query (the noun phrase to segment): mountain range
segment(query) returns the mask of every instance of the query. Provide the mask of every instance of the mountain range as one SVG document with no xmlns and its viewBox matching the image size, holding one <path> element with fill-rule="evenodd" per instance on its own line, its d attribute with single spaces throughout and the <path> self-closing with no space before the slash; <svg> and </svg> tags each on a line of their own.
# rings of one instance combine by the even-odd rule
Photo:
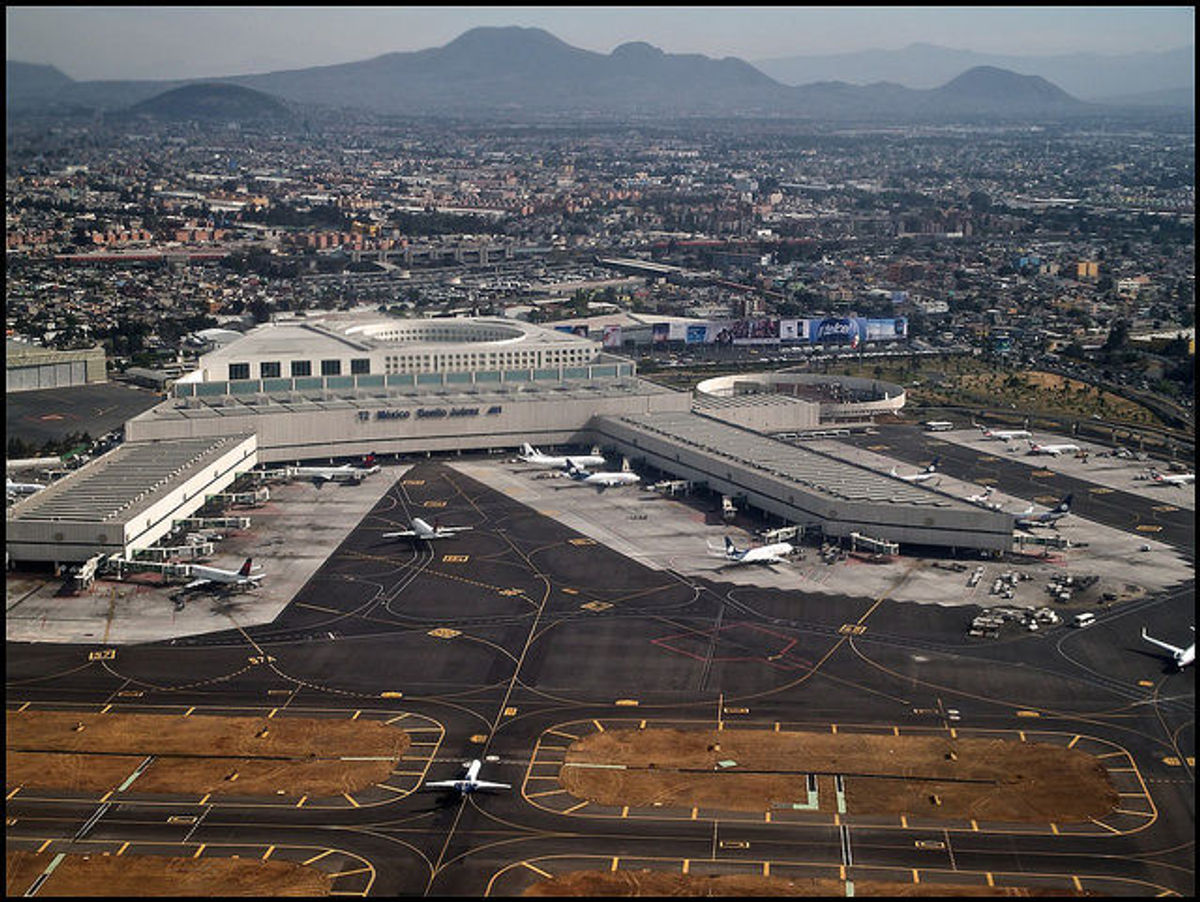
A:
<svg viewBox="0 0 1200 902">
<path fill-rule="evenodd" d="M 832 120 L 926 120 L 991 117 L 1024 119 L 1085 114 L 1096 110 L 1038 75 L 1022 75 L 994 66 L 974 66 L 936 87 L 914 88 L 888 81 L 864 85 L 825 80 L 797 86 L 784 84 L 737 57 L 715 59 L 697 54 L 670 54 L 643 42 L 624 43 L 607 55 L 577 48 L 538 28 L 503 27 L 472 29 L 442 47 L 387 54 L 359 62 L 202 81 L 249 88 L 293 105 L 365 109 L 391 114 L 518 118 L 548 116 L 761 116 Z M 109 110 L 127 107 L 198 81 L 73 81 L 53 67 L 7 62 L 7 112 L 61 108 Z M 222 109 L 220 102 L 206 92 L 207 113 Z M 235 102 L 227 114 L 232 118 L 241 117 Z"/>
</svg>

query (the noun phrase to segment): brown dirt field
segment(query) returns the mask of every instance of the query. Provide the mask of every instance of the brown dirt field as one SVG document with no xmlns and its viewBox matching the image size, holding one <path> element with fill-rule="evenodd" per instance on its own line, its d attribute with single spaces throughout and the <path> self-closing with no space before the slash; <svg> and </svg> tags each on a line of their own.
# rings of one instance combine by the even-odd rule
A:
<svg viewBox="0 0 1200 902">
<path fill-rule="evenodd" d="M 69 896 L 101 897 L 132 896 L 143 897 L 166 896 L 326 896 L 332 888 L 332 877 L 316 868 L 287 862 L 212 857 L 200 859 L 129 855 L 119 857 L 96 855 L 68 855 L 38 891 L 38 896 L 64 897 Z M 11 852 L 6 854 L 6 896 L 21 896 L 54 858 L 54 853 Z"/>
<path fill-rule="evenodd" d="M 800 773 L 823 772 L 844 774 L 848 812 L 933 815 L 943 818 L 1067 823 L 1105 815 L 1119 801 L 1102 765 L 1087 753 L 1048 744 L 991 739 L 734 730 L 629 729 L 593 733 L 570 745 L 565 763 L 625 764 L 629 770 L 563 766 L 559 784 L 577 797 L 606 805 L 650 805 L 715 807 L 733 810 L 762 811 L 807 800 Z M 820 811 L 837 810 L 831 777 L 818 777 Z M 718 768 L 719 760 L 736 760 L 736 767 Z M 990 782 L 961 784 L 953 779 L 976 779 Z M 942 798 L 940 807 L 929 800 L 934 793 Z M 678 772 L 682 768 L 698 768 L 701 772 Z"/>
<path fill-rule="evenodd" d="M 704 876 L 645 871 L 576 871 L 535 883 L 524 891 L 523 896 L 735 896 L 754 897 L 777 896 L 845 896 L 845 886 L 841 880 L 814 878 L 782 878 L 739 875 Z M 989 887 L 985 885 L 854 881 L 854 896 L 995 896 L 1082 895 L 1070 890 L 1040 891 L 1022 887 Z"/>
<path fill-rule="evenodd" d="M 130 787 L 140 792 L 252 795 L 274 794 L 322 796 L 353 792 L 377 782 L 383 782 L 411 742 L 406 733 L 376 721 L 245 717 L 74 714 L 67 712 L 7 712 L 6 785 L 104 792 L 120 785 L 148 755 L 159 756 Z M 382 761 L 340 761 L 340 756 L 387 758 Z M 169 757 L 200 753 L 205 758 Z M 230 781 L 227 776 L 236 770 L 238 778 Z M 84 730 L 73 729 L 82 722 Z"/>
</svg>

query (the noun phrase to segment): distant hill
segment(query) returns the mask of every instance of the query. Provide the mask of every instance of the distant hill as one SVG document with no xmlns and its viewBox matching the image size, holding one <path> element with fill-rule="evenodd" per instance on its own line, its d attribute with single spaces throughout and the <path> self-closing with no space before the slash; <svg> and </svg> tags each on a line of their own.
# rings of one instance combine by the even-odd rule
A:
<svg viewBox="0 0 1200 902">
<path fill-rule="evenodd" d="M 135 104 L 122 112 L 126 115 L 151 117 L 166 120 L 253 121 L 290 119 L 291 112 L 283 102 L 263 92 L 237 85 L 203 82 L 172 89 Z"/>
<path fill-rule="evenodd" d="M 927 43 L 915 43 L 897 50 L 875 49 L 848 53 L 802 55 L 753 61 L 758 70 L 785 84 L 794 86 L 836 80 L 862 86 L 885 80 L 916 89 L 934 89 L 971 67 L 990 66 L 1028 75 L 1039 75 L 1078 98 L 1089 101 L 1105 101 L 1125 95 L 1139 95 L 1186 88 L 1195 82 L 1195 48 L 1191 45 L 1166 51 L 1123 54 L 1078 53 L 1051 55 L 991 54 L 943 47 Z"/>
<path fill-rule="evenodd" d="M 15 102 L 28 98 L 44 98 L 52 96 L 58 91 L 74 83 L 72 79 L 53 66 L 6 60 L 6 105 L 10 106 Z"/>
</svg>

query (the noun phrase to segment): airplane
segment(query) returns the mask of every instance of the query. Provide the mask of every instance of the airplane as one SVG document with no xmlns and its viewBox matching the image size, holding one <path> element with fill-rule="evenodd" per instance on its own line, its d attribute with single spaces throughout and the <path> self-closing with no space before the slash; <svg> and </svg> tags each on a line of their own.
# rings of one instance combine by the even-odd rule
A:
<svg viewBox="0 0 1200 902">
<path fill-rule="evenodd" d="M 40 483 L 34 483 L 16 482 L 6 477 L 6 494 L 10 496 L 33 494 L 47 487 Z"/>
<path fill-rule="evenodd" d="M 198 577 L 185 585 L 182 589 L 187 590 L 209 586 L 229 586 L 237 588 L 257 587 L 264 575 L 262 571 L 251 572 L 252 558 L 247 557 L 239 570 L 235 571 L 225 570 L 220 568 L 197 565 L 191 565 L 191 575 Z"/>
<path fill-rule="evenodd" d="M 357 484 L 366 476 L 380 471 L 380 467 L 375 461 L 374 455 L 367 455 L 363 460 L 361 465 L 347 464 L 335 467 L 331 466 L 296 466 L 288 468 L 289 474 L 296 477 L 311 479 L 318 489 L 326 482 L 343 482 Z"/>
<path fill-rule="evenodd" d="M 1149 636 L 1143 626 L 1141 635 L 1143 639 L 1171 653 L 1173 663 L 1176 669 L 1180 670 L 1190 664 L 1194 663 L 1195 658 L 1194 641 L 1186 648 L 1179 648 Z M 1190 627 L 1194 633 L 1194 626 Z"/>
<path fill-rule="evenodd" d="M 937 475 L 935 470 L 941 457 L 935 457 L 931 463 L 926 468 L 911 475 L 902 476 L 897 473 L 894 466 L 888 475 L 910 482 L 923 482 L 932 478 Z"/>
<path fill-rule="evenodd" d="M 413 518 L 411 522 L 413 529 L 382 534 L 382 538 L 397 538 L 406 537 L 423 540 L 450 538 L 460 532 L 474 529 L 470 526 L 450 527 L 440 527 L 435 520 L 435 525 L 431 527 L 427 522 L 420 518 Z"/>
<path fill-rule="evenodd" d="M 624 471 L 618 472 L 599 472 L 593 473 L 576 466 L 571 459 L 568 459 L 565 469 L 572 480 L 596 487 L 598 492 L 602 492 L 607 488 L 640 483 L 640 476 L 631 472 Z"/>
<path fill-rule="evenodd" d="M 1001 505 L 996 502 L 990 500 L 993 492 L 993 487 L 987 486 L 982 493 L 969 496 L 964 500 L 992 510 L 1000 510 Z"/>
<path fill-rule="evenodd" d="M 710 548 L 710 553 L 721 556 L 732 565 L 756 563 L 773 564 L 786 562 L 786 556 L 792 554 L 795 550 L 794 546 L 787 542 L 783 542 L 741 549 L 736 547 L 727 535 L 724 539 L 724 550 L 720 551 Z"/>
<path fill-rule="evenodd" d="M 1151 479 L 1155 484 L 1182 486 L 1195 483 L 1195 473 L 1188 473 L 1164 475 L 1152 468 L 1149 470 Z"/>
<path fill-rule="evenodd" d="M 538 466 L 562 469 L 571 461 L 576 467 L 602 466 L 606 463 L 603 456 L 596 455 L 562 456 L 547 455 L 534 448 L 526 442 L 522 447 L 522 452 L 518 457 L 521 461 Z"/>
<path fill-rule="evenodd" d="M 1040 514 L 1033 515 L 1033 504 L 1025 511 L 1017 515 L 1013 525 L 1026 530 L 1043 526 L 1050 526 L 1056 528 L 1056 522 L 1068 514 L 1073 495 L 1069 492 L 1051 509 Z"/>
<path fill-rule="evenodd" d="M 1030 439 L 1032 434 L 1029 431 L 1021 429 L 1015 430 L 992 430 L 979 424 L 974 424 L 981 430 L 983 439 L 993 440 L 1008 441 L 1015 439 Z"/>
<path fill-rule="evenodd" d="M 427 789 L 453 789 L 464 795 L 480 790 L 503 790 L 512 789 L 510 784 L 486 781 L 478 779 L 482 764 L 478 758 L 468 763 L 464 779 L 426 782 L 422 788 Z"/>
<path fill-rule="evenodd" d="M 1028 453 L 1032 455 L 1044 454 L 1057 457 L 1066 452 L 1076 452 L 1080 450 L 1078 445 L 1069 443 L 1041 445 L 1030 440 L 1028 442 L 1030 449 Z"/>
</svg>

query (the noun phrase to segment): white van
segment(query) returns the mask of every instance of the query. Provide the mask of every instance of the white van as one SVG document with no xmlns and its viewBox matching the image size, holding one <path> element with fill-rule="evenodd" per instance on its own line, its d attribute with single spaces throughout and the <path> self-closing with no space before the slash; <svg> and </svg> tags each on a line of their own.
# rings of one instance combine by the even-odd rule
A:
<svg viewBox="0 0 1200 902">
<path fill-rule="evenodd" d="M 1095 615 L 1089 611 L 1075 616 L 1074 621 L 1074 626 L 1080 628 L 1086 627 L 1095 622 Z"/>
</svg>

